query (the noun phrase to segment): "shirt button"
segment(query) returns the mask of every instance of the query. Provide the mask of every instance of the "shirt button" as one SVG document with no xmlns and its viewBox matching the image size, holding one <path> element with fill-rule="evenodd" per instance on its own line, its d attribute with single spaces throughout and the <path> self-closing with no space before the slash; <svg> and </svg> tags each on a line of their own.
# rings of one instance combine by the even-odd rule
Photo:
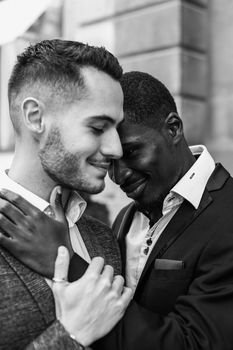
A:
<svg viewBox="0 0 233 350">
<path fill-rule="evenodd" d="M 146 243 L 149 247 L 152 243 L 152 240 L 151 237 L 146 240 Z"/>
<path fill-rule="evenodd" d="M 146 247 L 143 252 L 144 252 L 145 255 L 147 255 L 149 251 L 149 247 Z"/>
</svg>

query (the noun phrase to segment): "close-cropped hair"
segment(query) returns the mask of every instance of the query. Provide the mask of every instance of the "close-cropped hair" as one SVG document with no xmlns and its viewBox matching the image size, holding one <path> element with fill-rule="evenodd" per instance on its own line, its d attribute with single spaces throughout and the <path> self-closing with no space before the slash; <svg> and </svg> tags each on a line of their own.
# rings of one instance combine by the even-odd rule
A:
<svg viewBox="0 0 233 350">
<path fill-rule="evenodd" d="M 17 56 L 17 61 L 13 69 L 8 86 L 8 94 L 9 102 L 16 97 L 24 86 L 30 86 L 38 82 L 49 86 L 56 90 L 61 91 L 66 89 L 67 85 L 76 85 L 83 87 L 84 83 L 82 75 L 80 71 L 81 67 L 93 67 L 108 74 L 118 82 L 122 75 L 122 69 L 116 57 L 115 57 L 103 47 L 96 47 L 78 42 L 57 39 L 45 40 L 34 45 L 30 45 L 23 53 Z"/>
<path fill-rule="evenodd" d="M 124 119 L 134 124 L 142 124 L 156 128 L 158 128 L 169 114 L 173 112 L 177 113 L 177 108 L 174 99 L 164 84 L 154 77 L 147 73 L 136 71 L 132 71 L 123 74 L 120 82 L 123 90 L 124 98 Z"/>
</svg>

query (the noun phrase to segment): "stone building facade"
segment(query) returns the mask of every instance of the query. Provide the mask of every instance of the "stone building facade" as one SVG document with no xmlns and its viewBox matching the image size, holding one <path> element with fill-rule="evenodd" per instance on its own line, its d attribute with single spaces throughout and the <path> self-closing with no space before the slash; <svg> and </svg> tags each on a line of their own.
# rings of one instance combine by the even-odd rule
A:
<svg viewBox="0 0 233 350">
<path fill-rule="evenodd" d="M 233 174 L 233 47 L 232 43 L 233 31 L 233 0 L 79 0 L 54 0 L 51 6 L 29 31 L 16 41 L 26 43 L 29 39 L 35 41 L 46 38 L 59 37 L 86 42 L 97 45 L 103 45 L 117 56 L 125 71 L 138 70 L 147 72 L 162 80 L 174 96 L 178 106 L 179 113 L 184 122 L 185 131 L 189 144 L 205 143 L 216 160 L 222 162 Z M 106 202 L 111 208 L 111 220 L 118 210 L 127 200 L 116 187 L 107 180 L 107 189 L 95 199 Z M 7 107 L 1 107 L 0 118 L 0 143 L 2 150 L 10 150 L 14 144 L 8 120 L 3 112 Z M 1 76 L 6 75 L 4 55 L 1 53 Z M 1 103 L 3 103 L 3 82 L 1 77 Z"/>
</svg>

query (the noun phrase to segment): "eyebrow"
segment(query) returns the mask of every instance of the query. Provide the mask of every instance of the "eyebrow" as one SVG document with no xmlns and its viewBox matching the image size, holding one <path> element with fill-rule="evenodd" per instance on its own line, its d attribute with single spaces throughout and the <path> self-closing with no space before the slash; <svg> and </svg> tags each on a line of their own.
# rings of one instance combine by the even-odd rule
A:
<svg viewBox="0 0 233 350">
<path fill-rule="evenodd" d="M 142 142 L 141 140 L 134 139 L 126 142 L 122 142 L 121 140 L 122 147 L 132 147 L 132 145 L 135 146 L 139 146 L 143 143 Z"/>
<path fill-rule="evenodd" d="M 91 116 L 87 118 L 87 121 L 90 122 L 96 122 L 103 121 L 108 122 L 114 125 L 117 124 L 114 119 L 113 119 L 107 115 L 98 115 L 96 116 Z"/>
</svg>

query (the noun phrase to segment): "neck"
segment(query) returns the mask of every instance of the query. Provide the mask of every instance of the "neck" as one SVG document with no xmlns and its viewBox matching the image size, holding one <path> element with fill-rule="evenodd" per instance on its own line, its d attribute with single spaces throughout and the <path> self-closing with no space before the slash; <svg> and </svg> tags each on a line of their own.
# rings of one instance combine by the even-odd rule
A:
<svg viewBox="0 0 233 350">
<path fill-rule="evenodd" d="M 145 216 L 147 216 L 151 223 L 153 223 L 153 224 L 159 220 L 162 216 L 162 214 L 163 202 L 157 202 L 152 204 L 154 205 L 152 207 L 144 208 L 146 207 L 141 208 L 138 205 L 138 210 L 142 212 Z"/>
<path fill-rule="evenodd" d="M 192 166 L 195 163 L 196 159 L 188 147 L 187 145 L 187 147 L 184 151 L 183 163 L 183 167 L 181 175 L 179 179 L 180 180 Z"/>
<path fill-rule="evenodd" d="M 50 194 L 55 185 L 56 185 L 54 181 L 45 173 L 43 169 L 36 153 L 32 154 L 30 151 L 28 152 L 24 150 L 23 151 L 16 149 L 16 150 L 8 175 L 10 178 L 28 190 L 47 201 L 49 202 Z"/>
</svg>

